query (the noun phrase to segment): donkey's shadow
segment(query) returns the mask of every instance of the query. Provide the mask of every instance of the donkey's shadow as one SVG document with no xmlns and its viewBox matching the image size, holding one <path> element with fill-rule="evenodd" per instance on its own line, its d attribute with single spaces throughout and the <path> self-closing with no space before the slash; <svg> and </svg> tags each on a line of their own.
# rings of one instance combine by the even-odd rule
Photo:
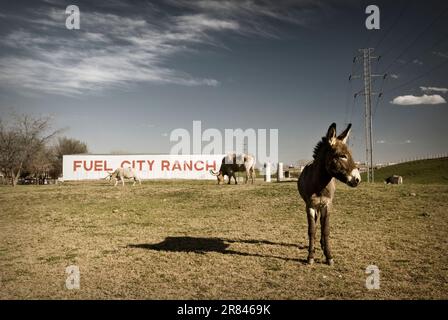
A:
<svg viewBox="0 0 448 320">
<path fill-rule="evenodd" d="M 182 237 L 167 237 L 162 242 L 153 244 L 146 243 L 140 244 L 130 244 L 126 247 L 133 248 L 139 248 L 149 250 L 173 252 L 194 252 L 200 254 L 204 254 L 208 252 L 215 252 L 225 254 L 269 258 L 274 258 L 286 261 L 291 261 L 305 264 L 307 260 L 303 259 L 290 258 L 272 255 L 267 255 L 254 253 L 242 252 L 229 249 L 230 244 L 234 243 L 247 244 L 258 244 L 288 247 L 295 247 L 300 250 L 308 248 L 304 246 L 288 243 L 280 243 L 263 240 L 259 240 L 229 239 L 212 237 L 210 238 L 192 237 L 184 236 Z"/>
</svg>

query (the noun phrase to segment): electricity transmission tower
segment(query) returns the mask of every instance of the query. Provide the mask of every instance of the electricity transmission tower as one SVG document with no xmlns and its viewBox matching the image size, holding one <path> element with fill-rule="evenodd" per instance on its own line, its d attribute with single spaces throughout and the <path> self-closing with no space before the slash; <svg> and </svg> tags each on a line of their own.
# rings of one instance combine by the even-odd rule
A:
<svg viewBox="0 0 448 320">
<path fill-rule="evenodd" d="M 349 80 L 356 78 L 363 78 L 364 89 L 355 94 L 355 99 L 357 95 L 364 95 L 365 112 L 364 116 L 365 120 L 365 134 L 366 156 L 366 160 L 365 162 L 367 170 L 367 182 L 374 182 L 373 146 L 373 132 L 372 109 L 372 95 L 378 94 L 380 97 L 382 93 L 377 93 L 372 91 L 372 77 L 381 77 L 385 78 L 386 74 L 372 74 L 371 69 L 371 60 L 379 60 L 380 57 L 373 56 L 374 48 L 364 48 L 358 50 L 359 54 L 353 59 L 353 63 L 362 62 L 363 66 L 363 75 L 350 75 Z"/>
</svg>

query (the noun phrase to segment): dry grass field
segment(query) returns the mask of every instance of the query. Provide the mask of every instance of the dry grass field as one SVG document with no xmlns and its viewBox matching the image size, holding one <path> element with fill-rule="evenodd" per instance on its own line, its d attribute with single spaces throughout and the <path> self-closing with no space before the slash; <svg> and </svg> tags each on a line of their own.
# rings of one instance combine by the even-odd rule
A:
<svg viewBox="0 0 448 320">
<path fill-rule="evenodd" d="M 369 185 L 364 183 L 355 190 L 338 183 L 331 225 L 335 265 L 331 267 L 323 264 L 322 253 L 318 248 L 316 265 L 305 265 L 307 253 L 307 228 L 303 202 L 298 197 L 295 182 L 248 185 L 217 186 L 215 181 L 146 181 L 140 186 L 113 187 L 106 182 L 66 183 L 62 185 L 0 187 L 0 299 L 11 299 L 221 299 L 448 299 L 448 185 L 441 184 Z M 65 289 L 65 268 L 70 265 L 78 265 L 81 273 L 81 287 L 78 291 Z M 365 268 L 372 263 L 380 268 L 380 290 L 367 290 L 365 286 Z"/>
</svg>

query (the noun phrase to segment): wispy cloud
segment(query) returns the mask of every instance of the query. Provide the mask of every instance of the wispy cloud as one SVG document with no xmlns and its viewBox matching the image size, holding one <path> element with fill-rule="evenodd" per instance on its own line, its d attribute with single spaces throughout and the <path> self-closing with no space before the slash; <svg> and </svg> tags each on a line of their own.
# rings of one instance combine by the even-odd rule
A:
<svg viewBox="0 0 448 320">
<path fill-rule="evenodd" d="M 448 54 L 443 52 L 437 51 L 433 51 L 433 54 L 439 57 L 446 58 L 448 58 Z"/>
<path fill-rule="evenodd" d="M 424 92 L 440 92 L 446 94 L 444 93 L 448 93 L 448 88 L 432 87 L 427 87 L 421 86 L 420 89 Z"/>
<path fill-rule="evenodd" d="M 408 139 L 409 140 L 399 141 L 392 141 L 392 142 L 384 140 L 377 140 L 376 142 L 377 144 L 392 145 L 400 145 L 409 144 L 413 143 L 412 140 Z"/>
<path fill-rule="evenodd" d="M 65 25 L 65 9 L 56 10 L 53 6 L 40 9 L 26 11 L 21 15 L 9 15 L 8 19 L 29 27 L 8 30 L 0 40 L 0 44 L 3 48 L 0 53 L 0 85 L 10 87 L 18 91 L 30 89 L 39 92 L 72 96 L 109 88 L 127 88 L 135 83 L 144 82 L 159 84 L 167 83 L 188 86 L 205 86 L 214 87 L 220 85 L 219 80 L 212 77 L 197 77 L 172 66 L 171 61 L 176 54 L 188 52 L 194 54 L 197 50 L 195 46 L 199 44 L 222 47 L 216 34 L 227 32 L 242 35 L 252 35 L 269 37 L 274 35 L 268 23 L 263 23 L 258 17 L 266 17 L 291 22 L 299 22 L 298 17 L 287 13 L 286 7 L 281 11 L 272 3 L 245 1 L 166 1 L 171 6 L 184 6 L 190 8 L 177 14 L 161 11 L 152 4 L 141 12 L 127 12 L 124 2 L 115 0 L 113 6 L 122 8 L 123 14 L 107 11 L 81 10 L 81 30 L 66 30 Z"/>
<path fill-rule="evenodd" d="M 14 31 L 1 41 L 1 44 L 20 53 L 20 55 L 1 55 L 0 60 L 0 83 L 30 89 L 56 94 L 73 95 L 110 87 L 125 87 L 136 82 L 171 83 L 189 86 L 218 86 L 218 79 L 198 78 L 163 65 L 169 57 L 185 49 L 187 44 L 206 42 L 207 38 L 206 31 L 211 30 L 234 30 L 239 27 L 234 23 L 221 20 L 209 19 L 205 16 L 187 17 L 183 19 L 174 19 L 171 27 L 162 30 L 140 18 L 127 18 L 112 14 L 92 13 L 82 13 L 82 30 L 60 32 L 56 34 L 39 34 L 35 32 L 19 30 Z M 49 11 L 45 24 L 49 21 L 64 25 L 64 16 L 62 12 Z M 44 26 L 38 21 L 33 21 L 39 27 Z"/>
<path fill-rule="evenodd" d="M 424 94 L 423 96 L 417 96 L 411 95 L 399 96 L 393 99 L 390 103 L 396 105 L 408 106 L 411 105 L 434 105 L 447 103 L 445 99 L 439 95 L 428 95 Z"/>
<path fill-rule="evenodd" d="M 274 28 L 273 28 L 265 21 L 268 19 L 292 23 L 304 26 L 307 26 L 313 22 L 319 14 L 320 9 L 324 7 L 328 7 L 331 1 L 327 1 L 325 5 L 323 3 L 310 0 L 293 1 L 289 0 L 266 1 L 244 0 L 246 1 L 236 0 L 168 0 L 169 3 L 180 8 L 185 8 L 202 12 L 206 12 L 213 16 L 223 19 L 229 19 L 243 22 L 239 31 L 248 34 L 256 34 L 262 36 L 275 38 L 279 36 Z"/>
<path fill-rule="evenodd" d="M 423 65 L 423 62 L 422 61 L 418 59 L 414 59 L 412 62 L 413 64 L 422 65 Z"/>
</svg>

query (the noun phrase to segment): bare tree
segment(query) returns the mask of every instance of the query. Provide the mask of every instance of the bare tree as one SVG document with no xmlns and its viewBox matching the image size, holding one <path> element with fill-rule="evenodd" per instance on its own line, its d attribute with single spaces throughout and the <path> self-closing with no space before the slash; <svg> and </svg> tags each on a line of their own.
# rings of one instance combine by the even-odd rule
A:
<svg viewBox="0 0 448 320">
<path fill-rule="evenodd" d="M 53 178 L 57 178 L 61 175 L 62 171 L 62 163 L 64 155 L 77 154 L 83 154 L 88 153 L 88 149 L 86 143 L 80 141 L 75 139 L 64 137 L 59 138 L 57 143 L 52 149 L 52 164 L 51 175 Z"/>
<path fill-rule="evenodd" d="M 52 169 L 51 149 L 44 145 L 36 151 L 33 156 L 28 159 L 23 166 L 23 171 L 27 176 L 31 176 L 36 184 L 44 184 L 46 180 L 50 178 L 50 174 Z"/>
<path fill-rule="evenodd" d="M 47 142 L 60 132 L 60 130 L 51 130 L 51 117 L 35 117 L 24 114 L 22 115 L 14 115 L 7 126 L 0 118 L 0 167 L 6 176 L 11 177 L 11 184 L 15 186 L 26 163 L 31 161 L 33 157 L 44 147 Z"/>
</svg>

